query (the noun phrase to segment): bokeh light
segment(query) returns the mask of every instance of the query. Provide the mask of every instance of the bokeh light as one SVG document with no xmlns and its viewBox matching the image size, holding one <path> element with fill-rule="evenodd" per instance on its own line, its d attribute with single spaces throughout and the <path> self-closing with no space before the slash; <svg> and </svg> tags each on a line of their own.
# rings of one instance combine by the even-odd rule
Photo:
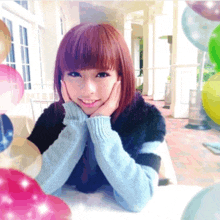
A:
<svg viewBox="0 0 220 220">
<path fill-rule="evenodd" d="M 217 124 L 220 125 L 220 73 L 218 73 L 209 78 L 209 80 L 204 84 L 202 92 L 202 101 L 204 109 L 209 117 Z"/>
<path fill-rule="evenodd" d="M 7 115 L 0 115 L 0 153 L 6 149 L 7 148 L 8 148 L 12 141 L 13 137 L 13 126 L 11 121 L 8 117 Z"/>
<path fill-rule="evenodd" d="M 23 173 L 16 170 L 10 169 L 4 169 L 0 168 L 0 219 L 7 220 L 11 219 L 22 220 L 34 220 L 32 219 L 41 220 L 49 220 L 47 219 L 56 220 L 71 220 L 71 211 L 67 204 L 60 199 L 50 195 L 46 195 L 41 189 L 38 183 L 33 179 Z"/>
<path fill-rule="evenodd" d="M 220 184 L 218 183 L 207 187 L 203 189 L 194 196 L 188 204 L 185 209 L 182 216 L 181 220 L 199 220 L 203 219 L 212 220 L 219 220 L 220 218 L 220 211 L 219 206 L 220 208 L 220 202 L 219 198 L 220 194 Z"/>
<path fill-rule="evenodd" d="M 0 64 L 0 114 L 4 114 L 9 110 L 10 110 L 19 103 L 24 93 L 24 83 L 22 78 L 18 72 L 14 69 L 6 65 L 2 64 Z"/>
<path fill-rule="evenodd" d="M 0 154 L 0 168 L 11 168 L 19 170 L 31 177 L 34 178 L 38 175 L 41 169 L 42 165 L 42 156 L 38 148 L 38 147 L 28 140 L 27 139 L 18 137 L 19 138 L 14 138 L 14 139 L 11 144 L 5 151 Z"/>
<path fill-rule="evenodd" d="M 213 30 L 218 26 L 219 22 L 213 21 L 211 21 L 201 16 L 192 10 L 191 8 L 187 7 L 184 11 L 182 17 L 182 26 L 184 33 L 189 41 L 195 46 L 201 50 L 204 51 L 208 51 L 208 45 L 209 39 L 211 36 Z"/>
<path fill-rule="evenodd" d="M 215 71 L 218 72 L 220 71 L 220 25 L 218 25 L 213 31 L 211 36 L 209 40 L 208 47 L 209 56 L 210 60 L 214 66 Z"/>
<path fill-rule="evenodd" d="M 7 27 L 5 23 L 1 20 L 0 21 L 0 64 L 2 63 L 9 53 L 10 52 L 11 44 L 11 37 L 10 32 Z"/>
<path fill-rule="evenodd" d="M 214 21 L 220 21 L 220 2 L 218 1 L 186 1 L 186 2 L 190 8 L 200 15 L 207 19 Z"/>
</svg>

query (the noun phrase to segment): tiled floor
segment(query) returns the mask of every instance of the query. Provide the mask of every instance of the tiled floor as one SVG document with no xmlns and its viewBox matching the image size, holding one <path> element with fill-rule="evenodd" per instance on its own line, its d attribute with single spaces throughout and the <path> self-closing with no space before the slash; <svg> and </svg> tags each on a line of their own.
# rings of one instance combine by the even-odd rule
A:
<svg viewBox="0 0 220 220">
<path fill-rule="evenodd" d="M 214 129 L 208 130 L 202 130 L 186 129 L 185 127 L 188 123 L 188 119 L 176 119 L 171 116 L 171 110 L 163 108 L 164 104 L 164 101 L 155 101 L 149 96 L 143 96 L 145 101 L 155 105 L 162 113 L 165 118 L 167 131 L 166 139 L 170 152 L 171 157 L 173 164 L 177 177 L 178 184 L 191 185 L 197 185 L 202 187 L 206 187 L 214 183 L 220 182 L 220 155 L 215 155 L 202 145 L 202 143 L 207 142 L 220 142 L 220 132 Z"/>
</svg>

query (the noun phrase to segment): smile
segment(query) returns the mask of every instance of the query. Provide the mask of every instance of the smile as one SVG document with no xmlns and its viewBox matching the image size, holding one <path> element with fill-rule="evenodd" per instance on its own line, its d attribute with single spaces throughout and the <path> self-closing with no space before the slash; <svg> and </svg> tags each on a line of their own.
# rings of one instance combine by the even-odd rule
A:
<svg viewBox="0 0 220 220">
<path fill-rule="evenodd" d="M 90 104 L 95 102 L 97 100 L 80 100 L 87 104 Z"/>
<path fill-rule="evenodd" d="M 97 106 L 97 105 L 100 100 L 83 100 L 79 99 L 81 104 L 85 107 L 88 107 L 89 108 Z"/>
</svg>

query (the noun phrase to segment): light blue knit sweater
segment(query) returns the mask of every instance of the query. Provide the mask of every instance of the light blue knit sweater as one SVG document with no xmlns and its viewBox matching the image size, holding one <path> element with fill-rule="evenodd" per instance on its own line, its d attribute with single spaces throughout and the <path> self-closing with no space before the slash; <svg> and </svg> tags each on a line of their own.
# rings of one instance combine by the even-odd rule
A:
<svg viewBox="0 0 220 220">
<path fill-rule="evenodd" d="M 63 104 L 66 113 L 63 123 L 66 127 L 61 132 L 58 138 L 43 154 L 43 162 L 41 171 L 36 179 L 45 193 L 49 194 L 53 193 L 64 185 L 76 165 L 80 159 L 83 153 L 85 146 L 87 140 L 91 142 L 87 144 L 92 148 L 90 152 L 94 164 L 97 163 L 113 188 L 115 199 L 119 204 L 127 210 L 135 212 L 141 211 L 152 197 L 154 191 L 158 184 L 158 173 L 151 167 L 138 164 L 135 161 L 123 148 L 121 140 L 117 132 L 112 130 L 111 125 L 110 117 L 106 116 L 101 116 L 89 118 L 76 104 L 72 102 Z M 159 155 L 158 152 L 160 145 L 159 141 L 144 143 L 140 153 L 151 153 Z"/>
</svg>

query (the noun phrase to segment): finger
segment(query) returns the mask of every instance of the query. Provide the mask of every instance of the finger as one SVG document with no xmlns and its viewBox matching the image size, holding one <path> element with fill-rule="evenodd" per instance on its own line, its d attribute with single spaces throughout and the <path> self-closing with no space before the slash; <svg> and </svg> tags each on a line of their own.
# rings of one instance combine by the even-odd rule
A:
<svg viewBox="0 0 220 220">
<path fill-rule="evenodd" d="M 71 101 L 68 94 L 65 82 L 61 80 L 61 90 L 62 96 L 65 102 L 67 102 Z"/>
<path fill-rule="evenodd" d="M 107 101 L 111 102 L 111 103 L 115 101 L 117 96 L 116 97 L 117 93 L 118 86 L 116 81 L 113 87 L 109 97 Z"/>
<path fill-rule="evenodd" d="M 109 101 L 109 105 L 110 104 L 115 108 L 116 106 L 116 110 L 117 109 L 119 101 L 120 101 L 120 89 L 121 85 L 119 84 L 122 84 L 118 81 L 117 81 L 114 86 L 112 90 L 111 94 L 108 101 Z"/>
<path fill-rule="evenodd" d="M 115 83 L 112 89 L 112 90 L 108 99 L 104 104 L 106 104 L 112 106 L 116 106 L 118 101 L 118 87 L 119 81 L 115 82 Z"/>
<path fill-rule="evenodd" d="M 118 97 L 117 104 L 119 106 L 121 95 L 121 83 L 118 84 L 118 88 L 117 97 Z"/>
<path fill-rule="evenodd" d="M 63 89 L 64 85 L 63 87 L 63 82 L 64 81 L 60 80 L 61 84 L 61 91 L 62 97 L 65 103 L 66 101 L 66 99 L 64 93 L 64 87 Z"/>
<path fill-rule="evenodd" d="M 118 99 L 121 86 L 121 81 L 117 81 L 114 86 L 112 93 L 112 96 L 113 100 L 117 101 Z"/>
<path fill-rule="evenodd" d="M 121 81 L 117 81 L 114 86 L 113 91 L 116 95 L 117 94 L 121 86 Z"/>
<path fill-rule="evenodd" d="M 120 99 L 121 87 L 121 81 L 118 81 L 117 84 L 115 91 L 115 97 L 117 101 Z"/>
<path fill-rule="evenodd" d="M 118 89 L 120 92 L 121 88 L 121 81 L 118 81 Z"/>
</svg>

